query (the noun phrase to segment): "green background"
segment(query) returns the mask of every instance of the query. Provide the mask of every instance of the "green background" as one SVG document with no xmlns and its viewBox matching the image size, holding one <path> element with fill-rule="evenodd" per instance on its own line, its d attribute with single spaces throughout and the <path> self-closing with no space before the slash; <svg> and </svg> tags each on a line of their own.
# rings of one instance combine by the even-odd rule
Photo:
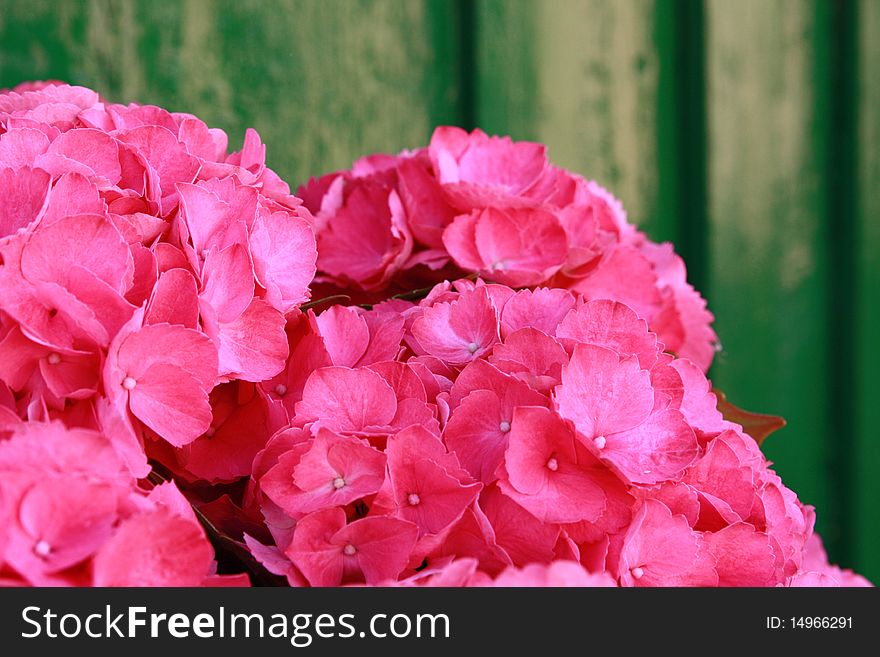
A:
<svg viewBox="0 0 880 657">
<path fill-rule="evenodd" d="M 548 143 L 552 160 L 600 181 L 622 199 L 631 216 L 654 240 L 672 240 L 688 262 L 690 279 L 709 299 L 723 347 L 710 376 L 741 407 L 785 416 L 790 424 L 764 445 L 787 484 L 818 509 L 818 524 L 834 559 L 880 582 L 880 309 L 880 3 L 876 0 L 173 0 L 0 0 L 0 88 L 29 79 L 59 79 L 92 87 L 113 101 L 152 103 L 192 113 L 229 132 L 233 146 L 252 125 L 269 145 L 268 163 L 295 186 L 309 176 L 346 166 L 359 155 L 425 144 L 435 124 L 456 124 Z"/>
</svg>

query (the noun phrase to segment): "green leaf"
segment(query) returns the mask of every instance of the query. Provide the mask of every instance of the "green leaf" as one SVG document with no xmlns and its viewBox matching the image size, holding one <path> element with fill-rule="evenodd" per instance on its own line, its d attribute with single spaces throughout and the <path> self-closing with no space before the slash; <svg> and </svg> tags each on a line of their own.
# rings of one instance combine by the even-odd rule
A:
<svg viewBox="0 0 880 657">
<path fill-rule="evenodd" d="M 759 445 L 772 433 L 784 427 L 786 423 L 784 418 L 773 415 L 754 413 L 744 410 L 727 401 L 725 394 L 714 387 L 712 391 L 716 396 L 718 400 L 717 408 L 722 414 L 725 420 L 741 425 L 746 433 L 752 437 Z"/>
</svg>

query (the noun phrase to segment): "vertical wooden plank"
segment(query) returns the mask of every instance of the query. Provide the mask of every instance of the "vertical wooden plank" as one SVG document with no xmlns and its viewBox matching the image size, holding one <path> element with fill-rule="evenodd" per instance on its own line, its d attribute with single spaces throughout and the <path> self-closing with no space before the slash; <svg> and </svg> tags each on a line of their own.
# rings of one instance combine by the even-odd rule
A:
<svg viewBox="0 0 880 657">
<path fill-rule="evenodd" d="M 436 123 L 458 123 L 461 113 L 457 81 L 460 70 L 456 4 L 442 0 L 299 0 L 184 0 L 180 2 L 135 3 L 128 0 L 0 0 L 0 86 L 9 86 L 26 79 L 57 78 L 94 87 L 111 100 L 152 103 L 197 114 L 212 125 L 228 130 L 235 146 L 246 126 L 256 127 L 268 146 L 269 163 L 294 184 L 309 176 L 349 165 L 352 159 L 372 151 L 393 151 L 425 143 Z"/>
<path fill-rule="evenodd" d="M 857 405 L 857 425 L 855 448 L 856 495 L 854 500 L 855 542 L 854 549 L 855 565 L 874 582 L 880 582 L 880 402 L 880 268 L 880 47 L 880 4 L 872 0 L 862 0 L 858 4 L 857 88 L 859 97 L 857 130 L 858 174 L 858 211 L 856 229 L 856 300 L 857 304 L 855 354 L 856 377 L 852 389 Z"/>
<path fill-rule="evenodd" d="M 749 409 L 783 415 L 790 424 L 763 445 L 787 485 L 818 510 L 818 527 L 832 551 L 842 538 L 832 491 L 837 475 L 829 453 L 836 438 L 829 435 L 828 278 L 828 251 L 824 223 L 827 205 L 826 163 L 829 134 L 828 87 L 824 65 L 829 39 L 828 3 L 805 0 L 707 0 L 707 47 L 710 283 L 708 293 L 723 348 L 712 369 L 712 378 L 734 403 Z"/>
<path fill-rule="evenodd" d="M 630 215 L 654 239 L 676 239 L 676 195 L 661 193 L 658 138 L 668 134 L 658 130 L 658 115 L 671 122 L 674 112 L 662 103 L 673 103 L 672 93 L 661 93 L 660 83 L 673 85 L 674 75 L 660 67 L 673 65 L 660 54 L 673 46 L 674 29 L 668 3 L 643 0 L 616 2 L 605 0 L 478 0 L 476 10 L 476 77 L 475 91 L 477 124 L 488 132 L 509 134 L 518 139 L 531 139 L 547 143 L 552 161 L 600 182 L 621 198 Z"/>
</svg>

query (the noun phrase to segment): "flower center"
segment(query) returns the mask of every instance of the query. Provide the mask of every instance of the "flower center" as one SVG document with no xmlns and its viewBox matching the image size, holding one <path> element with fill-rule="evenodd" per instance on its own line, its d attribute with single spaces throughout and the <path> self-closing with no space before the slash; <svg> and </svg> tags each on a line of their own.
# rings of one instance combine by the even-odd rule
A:
<svg viewBox="0 0 880 657">
<path fill-rule="evenodd" d="M 343 551 L 345 555 L 350 556 L 354 555 L 357 551 L 356 547 L 355 546 L 351 544 L 347 544 L 343 549 Z"/>
<path fill-rule="evenodd" d="M 56 352 L 50 352 L 47 357 L 47 362 L 51 365 L 58 365 L 61 361 L 61 355 Z"/>
<path fill-rule="evenodd" d="M 346 482 L 343 477 L 337 476 L 332 482 L 334 489 L 338 490 L 346 486 Z"/>
<path fill-rule="evenodd" d="M 595 438 L 594 439 L 594 443 L 599 450 L 603 449 L 606 445 L 606 437 L 601 435 Z"/>
<path fill-rule="evenodd" d="M 506 433 L 510 431 L 511 427 L 511 426 L 510 422 L 506 421 L 502 421 L 499 426 L 499 430 L 503 433 Z"/>
<path fill-rule="evenodd" d="M 286 393 L 288 390 L 287 386 L 283 384 L 278 384 L 275 388 L 275 393 L 279 396 L 283 397 Z"/>
<path fill-rule="evenodd" d="M 136 387 L 137 381 L 133 377 L 129 376 L 125 376 L 122 382 L 122 387 L 127 390 L 131 391 Z"/>
<path fill-rule="evenodd" d="M 549 470 L 554 471 L 554 472 L 558 470 L 558 462 L 556 458 L 552 457 L 547 461 L 546 466 Z"/>
<path fill-rule="evenodd" d="M 474 354 L 479 348 L 479 344 L 475 342 L 470 342 L 467 346 L 469 353 Z"/>
<path fill-rule="evenodd" d="M 631 573 L 634 579 L 638 580 L 642 578 L 644 574 L 644 569 L 640 567 L 636 567 L 631 570 Z"/>
<path fill-rule="evenodd" d="M 35 544 L 33 549 L 35 554 L 41 557 L 47 557 L 51 553 L 52 549 L 50 544 L 44 540 L 40 540 Z"/>
<path fill-rule="evenodd" d="M 412 506 L 416 506 L 420 504 L 421 500 L 419 495 L 415 493 L 410 493 L 407 497 L 408 504 Z"/>
</svg>

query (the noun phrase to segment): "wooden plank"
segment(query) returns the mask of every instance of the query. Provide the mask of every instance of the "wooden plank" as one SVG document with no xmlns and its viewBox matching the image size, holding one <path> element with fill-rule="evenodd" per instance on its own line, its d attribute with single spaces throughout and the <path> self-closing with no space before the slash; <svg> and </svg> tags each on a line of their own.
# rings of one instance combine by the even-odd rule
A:
<svg viewBox="0 0 880 657">
<path fill-rule="evenodd" d="M 853 516 L 855 521 L 854 564 L 875 583 L 880 581 L 880 429 L 880 322 L 880 48 L 880 4 L 873 0 L 862 0 L 858 5 L 858 92 L 859 96 L 857 133 L 858 171 L 858 205 L 856 267 L 856 300 L 857 304 L 855 354 L 856 377 L 851 389 L 856 399 L 857 416 L 854 466 L 856 483 Z"/>
<path fill-rule="evenodd" d="M 672 95 L 660 89 L 661 82 L 671 90 L 675 74 L 660 66 L 672 66 L 671 58 L 662 59 L 660 51 L 671 49 L 674 29 L 668 3 L 643 0 L 612 2 L 605 0 L 478 0 L 476 8 L 476 123 L 486 131 L 547 143 L 552 161 L 602 183 L 622 200 L 631 217 L 655 240 L 676 239 L 676 195 L 665 192 L 675 187 L 673 179 L 661 189 L 660 162 L 674 146 L 667 139 L 669 133 L 658 129 L 658 116 L 673 120 Z"/>
<path fill-rule="evenodd" d="M 461 111 L 456 80 L 460 70 L 456 3 L 439 0 L 299 0 L 185 0 L 181 2 L 138 3 L 127 0 L 80 0 L 57 3 L 53 0 L 0 0 L 0 86 L 9 86 L 26 79 L 58 78 L 95 88 L 112 101 L 153 103 L 198 115 L 211 125 L 228 130 L 234 148 L 239 144 L 246 126 L 256 127 L 268 146 L 269 164 L 292 183 L 305 181 L 306 177 L 349 165 L 352 159 L 373 151 L 392 152 L 426 143 L 435 124 L 458 122 Z"/>
<path fill-rule="evenodd" d="M 709 0 L 706 8 L 709 216 L 709 300 L 717 318 L 716 327 L 724 348 L 710 371 L 715 384 L 736 404 L 747 409 L 783 415 L 789 427 L 771 437 L 763 446 L 787 485 L 818 510 L 818 527 L 834 554 L 841 541 L 840 516 L 832 503 L 834 483 L 841 474 L 829 458 L 834 436 L 829 435 L 828 266 L 825 219 L 828 197 L 825 169 L 829 136 L 828 83 L 824 62 L 829 41 L 829 22 L 821 9 L 828 4 L 806 0 Z"/>
</svg>

